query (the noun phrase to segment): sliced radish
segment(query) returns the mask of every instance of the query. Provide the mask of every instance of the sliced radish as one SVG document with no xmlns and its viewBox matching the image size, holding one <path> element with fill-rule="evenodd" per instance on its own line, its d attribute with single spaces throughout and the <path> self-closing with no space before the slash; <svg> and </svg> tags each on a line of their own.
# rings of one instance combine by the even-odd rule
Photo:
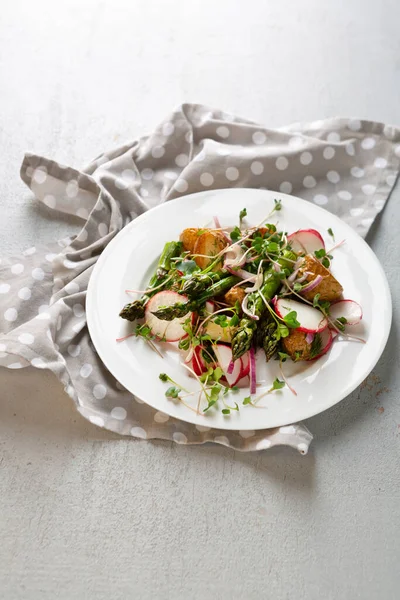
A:
<svg viewBox="0 0 400 600">
<path fill-rule="evenodd" d="M 310 306 L 291 299 L 274 298 L 273 303 L 275 311 L 282 320 L 290 312 L 295 311 L 297 316 L 297 321 L 300 323 L 299 330 L 307 333 L 316 333 L 324 330 L 328 325 L 328 321 L 319 310 Z"/>
<path fill-rule="evenodd" d="M 356 302 L 352 300 L 344 299 L 331 304 L 329 313 L 331 318 L 335 320 L 341 317 L 345 318 L 347 322 L 346 325 L 354 325 L 358 324 L 361 320 L 363 315 L 361 306 Z"/>
<path fill-rule="evenodd" d="M 240 378 L 240 374 L 242 370 L 242 361 L 239 359 L 234 362 L 234 367 L 232 373 L 228 373 L 228 369 L 230 364 L 232 360 L 232 352 L 231 347 L 225 344 L 215 344 L 214 347 L 214 351 L 218 361 L 219 365 L 224 373 L 227 382 L 230 387 L 233 387 Z"/>
<path fill-rule="evenodd" d="M 152 297 L 147 303 L 145 313 L 145 321 L 150 328 L 153 335 L 161 339 L 165 338 L 169 342 L 175 342 L 187 336 L 182 326 L 186 322 L 188 318 L 194 321 L 194 313 L 189 313 L 181 318 L 177 318 L 170 321 L 160 320 L 152 313 L 156 311 L 161 307 L 174 305 L 176 303 L 188 302 L 188 298 L 175 292 L 167 290 L 159 292 Z"/>
<path fill-rule="evenodd" d="M 339 332 L 335 329 L 331 329 L 330 327 L 330 329 L 332 336 L 332 341 L 334 341 L 339 334 Z"/>
<path fill-rule="evenodd" d="M 322 345 L 320 353 L 312 359 L 310 360 L 316 360 L 320 358 L 325 354 L 327 353 L 331 346 L 333 342 L 334 338 L 330 329 L 326 328 L 325 330 L 317 334 L 321 337 L 321 341 Z"/>
<path fill-rule="evenodd" d="M 250 368 L 250 364 L 249 353 L 247 352 L 241 357 L 242 363 L 242 371 L 240 375 L 240 379 L 244 378 L 245 377 L 249 374 Z"/>
<path fill-rule="evenodd" d="M 201 350 L 200 346 L 196 346 L 193 353 L 192 362 L 192 367 L 194 372 L 199 376 L 206 372 L 207 372 L 207 368 L 205 364 L 204 360 L 201 354 Z"/>
<path fill-rule="evenodd" d="M 287 239 L 290 243 L 293 250 L 297 253 L 311 254 L 314 255 L 314 252 L 318 250 L 325 249 L 324 241 L 319 232 L 313 229 L 307 229 L 305 230 L 299 230 L 289 235 Z"/>
<path fill-rule="evenodd" d="M 208 315 L 210 315 L 214 313 L 216 309 L 215 304 L 213 301 L 206 301 L 205 306 L 205 310 Z"/>
</svg>

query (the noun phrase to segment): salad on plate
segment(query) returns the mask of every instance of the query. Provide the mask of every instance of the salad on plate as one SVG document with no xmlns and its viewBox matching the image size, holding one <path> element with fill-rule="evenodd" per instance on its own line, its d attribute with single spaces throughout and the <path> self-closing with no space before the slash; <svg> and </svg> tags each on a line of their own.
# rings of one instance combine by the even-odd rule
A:
<svg viewBox="0 0 400 600">
<path fill-rule="evenodd" d="M 162 355 L 164 344 L 174 344 L 180 350 L 182 370 L 197 379 L 198 388 L 195 392 L 187 390 L 165 372 L 158 375 L 167 384 L 166 395 L 170 400 L 183 403 L 198 414 L 206 414 L 212 407 L 225 415 L 240 410 L 234 396 L 238 389 L 247 387 L 249 392 L 241 404 L 263 408 L 261 400 L 287 386 L 293 394 L 297 394 L 285 372 L 284 361 L 316 361 L 327 354 L 335 340 L 350 339 L 364 343 L 363 339 L 351 334 L 351 327 L 362 320 L 362 308 L 356 301 L 343 298 L 343 288 L 331 271 L 334 250 L 344 242 L 336 243 L 331 228 L 327 231 L 331 244 L 327 250 L 321 231 L 304 229 L 289 233 L 269 221 L 281 208 L 281 201 L 275 201 L 274 209 L 260 224 L 248 224 L 246 208 L 240 212 L 238 225 L 231 227 L 222 226 L 217 216 L 212 226 L 186 228 L 181 232 L 179 240 L 167 242 L 160 256 L 156 270 L 145 290 L 125 290 L 130 294 L 141 295 L 121 308 L 120 317 L 136 323 L 133 332 L 117 341 L 133 336 L 144 338 L 154 351 Z M 256 352 L 265 354 L 265 361 L 278 360 L 281 376 L 266 385 L 257 381 Z"/>
</svg>

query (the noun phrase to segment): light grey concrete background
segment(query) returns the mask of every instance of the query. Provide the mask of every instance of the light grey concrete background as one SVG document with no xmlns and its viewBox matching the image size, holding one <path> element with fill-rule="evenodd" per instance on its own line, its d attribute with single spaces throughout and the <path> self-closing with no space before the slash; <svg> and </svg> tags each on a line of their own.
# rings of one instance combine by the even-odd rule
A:
<svg viewBox="0 0 400 600">
<path fill-rule="evenodd" d="M 188 447 L 118 438 L 83 421 L 52 375 L 30 370 L 0 373 L 0 598 L 5 600 L 102 599 L 225 600 L 269 598 L 276 600 L 398 600 L 400 592 L 400 515 L 399 460 L 400 425 L 398 352 L 400 191 L 398 186 L 369 240 L 385 268 L 393 292 L 394 324 L 389 343 L 377 368 L 364 384 L 341 404 L 307 423 L 317 437 L 307 458 L 286 450 L 245 455 L 219 447 Z M 272 126 L 341 114 L 400 124 L 400 6 L 397 0 L 366 1 L 273 0 L 71 0 L 62 2 L 17 0 L 3 4 L 0 14 L 0 241 L 2 254 L 17 253 L 39 239 L 46 242 L 78 227 L 55 222 L 33 200 L 18 177 L 24 151 L 34 151 L 79 168 L 105 149 L 151 130 L 170 109 L 182 101 L 195 101 L 217 106 Z"/>
</svg>

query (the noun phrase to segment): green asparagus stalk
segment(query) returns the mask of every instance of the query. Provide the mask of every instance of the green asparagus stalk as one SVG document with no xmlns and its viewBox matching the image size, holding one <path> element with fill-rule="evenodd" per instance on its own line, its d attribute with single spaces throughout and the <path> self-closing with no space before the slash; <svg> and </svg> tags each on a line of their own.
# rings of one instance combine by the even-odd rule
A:
<svg viewBox="0 0 400 600">
<path fill-rule="evenodd" d="M 241 320 L 237 329 L 232 338 L 232 348 L 233 360 L 237 360 L 250 349 L 253 337 L 257 327 L 258 322 L 245 315 Z M 274 269 L 272 265 L 265 271 L 261 292 L 267 302 L 271 300 L 281 286 L 281 279 L 279 274 Z M 248 306 L 249 310 L 256 316 L 260 317 L 266 309 L 263 298 L 257 291 L 249 295 Z M 291 250 L 284 250 L 282 256 L 276 261 L 282 267 L 293 271 L 293 265 L 290 261 L 294 261 L 298 258 Z"/>
<path fill-rule="evenodd" d="M 170 321 L 176 318 L 180 318 L 192 311 L 192 312 L 198 309 L 200 305 L 210 298 L 218 296 L 240 281 L 238 277 L 231 275 L 216 282 L 206 290 L 196 299 L 185 303 L 176 303 L 173 305 L 164 307 L 160 307 L 157 311 L 153 312 L 156 317 L 162 320 Z"/>
<path fill-rule="evenodd" d="M 182 293 L 187 295 L 191 297 L 195 297 L 206 290 L 206 288 L 219 281 L 229 276 L 229 272 L 223 269 L 216 272 L 211 272 L 206 274 L 200 273 L 192 275 L 185 283 L 182 289 Z"/>
<path fill-rule="evenodd" d="M 125 305 L 120 313 L 120 317 L 132 321 L 143 318 L 145 313 L 145 307 L 149 299 L 156 292 L 151 290 L 151 289 L 159 286 L 162 282 L 166 280 L 168 273 L 171 268 L 171 259 L 180 255 L 182 248 L 182 243 L 173 241 L 165 244 L 164 248 L 159 260 L 156 271 L 149 282 L 147 293 L 145 294 L 139 299 Z"/>
<path fill-rule="evenodd" d="M 265 353 L 267 362 L 275 355 L 279 342 L 275 335 L 277 328 L 277 324 L 270 318 L 269 313 L 263 319 L 261 323 L 257 328 L 257 346 L 263 348 Z"/>
</svg>

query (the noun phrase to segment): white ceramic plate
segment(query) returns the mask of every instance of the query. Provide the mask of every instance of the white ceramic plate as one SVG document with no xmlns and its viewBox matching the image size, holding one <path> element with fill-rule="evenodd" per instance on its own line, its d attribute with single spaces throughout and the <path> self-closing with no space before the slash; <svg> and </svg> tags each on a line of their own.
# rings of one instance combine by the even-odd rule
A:
<svg viewBox="0 0 400 600">
<path fill-rule="evenodd" d="M 389 288 L 383 270 L 371 249 L 349 226 L 328 212 L 306 201 L 280 193 L 249 189 L 227 189 L 199 193 L 166 203 L 142 215 L 123 229 L 107 247 L 96 264 L 89 284 L 87 296 L 87 316 L 90 335 L 103 362 L 120 383 L 139 398 L 156 409 L 187 422 L 224 429 L 254 430 L 280 426 L 296 422 L 320 413 L 340 401 L 355 389 L 372 370 L 382 353 L 390 330 L 392 310 Z M 270 218 L 269 222 L 279 223 L 279 228 L 291 232 L 301 228 L 314 228 L 322 234 L 328 249 L 333 243 L 326 230 L 332 228 L 337 242 L 345 238 L 345 243 L 334 252 L 332 271 L 344 287 L 344 297 L 358 301 L 363 307 L 363 324 L 353 328 L 354 332 L 366 339 L 366 344 L 338 340 L 327 355 L 315 362 L 283 365 L 297 394 L 297 398 L 287 389 L 271 394 L 260 402 L 262 409 L 242 405 L 242 399 L 250 393 L 248 389 L 239 391 L 234 397 L 241 407 L 240 412 L 225 416 L 219 411 L 210 410 L 204 417 L 165 397 L 166 384 L 159 380 L 158 374 L 165 371 L 176 381 L 190 390 L 198 389 L 198 385 L 179 364 L 180 354 L 171 344 L 161 344 L 165 358 L 160 358 L 143 340 L 132 337 L 119 344 L 114 340 L 132 331 L 132 324 L 119 318 L 118 314 L 123 305 L 133 298 L 124 293 L 124 289 L 145 289 L 154 269 L 165 242 L 179 238 L 180 232 L 186 227 L 201 227 L 211 223 L 212 215 L 218 215 L 223 227 L 237 224 L 239 211 L 246 206 L 248 214 L 247 222 L 252 225 L 257 224 L 270 212 L 276 198 L 282 199 L 282 210 Z M 257 362 L 257 380 L 264 380 L 268 388 L 279 373 L 279 363 L 274 360 L 267 364 L 260 350 Z"/>
</svg>

